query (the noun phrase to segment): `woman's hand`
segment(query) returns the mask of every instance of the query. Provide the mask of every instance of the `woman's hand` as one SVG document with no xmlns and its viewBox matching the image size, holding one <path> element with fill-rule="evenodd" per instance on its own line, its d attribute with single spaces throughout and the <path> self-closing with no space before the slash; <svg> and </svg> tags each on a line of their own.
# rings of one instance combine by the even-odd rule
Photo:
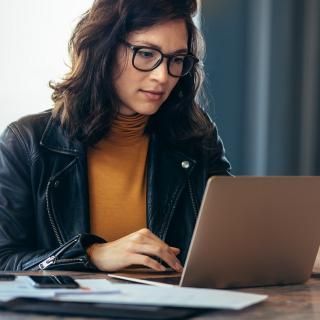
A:
<svg viewBox="0 0 320 320">
<path fill-rule="evenodd" d="M 87 250 L 91 262 L 99 269 L 103 271 L 116 271 L 127 267 L 131 265 L 143 265 L 158 271 L 165 271 L 165 267 L 151 257 L 154 256 L 160 258 L 167 263 L 170 267 L 179 272 L 182 272 L 182 267 L 176 256 L 180 251 L 180 249 L 174 247 L 170 247 L 148 229 L 145 228 L 121 238 L 115 241 L 102 244 L 92 244 Z"/>
</svg>

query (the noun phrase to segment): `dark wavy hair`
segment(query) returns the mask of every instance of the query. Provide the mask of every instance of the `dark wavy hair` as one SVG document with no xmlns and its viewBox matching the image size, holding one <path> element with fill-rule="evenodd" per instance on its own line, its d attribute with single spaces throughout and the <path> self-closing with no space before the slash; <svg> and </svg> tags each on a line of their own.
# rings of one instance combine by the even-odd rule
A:
<svg viewBox="0 0 320 320">
<path fill-rule="evenodd" d="M 188 35 L 188 49 L 202 61 L 204 53 L 204 43 L 201 35 L 194 23 L 192 17 L 197 13 L 197 0 L 95 0 L 91 8 L 82 16 L 75 29 L 69 42 L 69 53 L 71 57 L 70 70 L 59 84 L 50 81 L 49 85 L 53 89 L 52 98 L 54 105 L 53 113 L 54 117 L 59 119 L 62 126 L 70 137 L 75 138 L 89 146 L 93 146 L 107 134 L 119 108 L 119 102 L 112 81 L 112 73 L 116 57 L 116 51 L 121 39 L 126 39 L 130 32 L 175 19 L 185 19 Z M 156 132 L 173 145 L 187 143 L 191 140 L 199 140 L 204 141 L 212 131 L 212 125 L 201 108 L 199 100 L 204 76 L 201 63 L 198 63 L 189 74 L 180 79 L 168 98 L 159 109 L 157 113 L 151 116 L 146 131 L 151 132 Z"/>
</svg>

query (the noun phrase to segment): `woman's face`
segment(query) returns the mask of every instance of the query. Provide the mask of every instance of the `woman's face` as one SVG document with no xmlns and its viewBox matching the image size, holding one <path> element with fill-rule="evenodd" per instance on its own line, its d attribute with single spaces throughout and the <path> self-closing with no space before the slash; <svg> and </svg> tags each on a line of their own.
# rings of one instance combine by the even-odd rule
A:
<svg viewBox="0 0 320 320">
<path fill-rule="evenodd" d="M 179 79 L 168 74 L 167 65 L 167 61 L 166 57 L 158 67 L 151 71 L 145 72 L 137 70 L 132 64 L 133 51 L 124 44 L 121 43 L 117 51 L 116 65 L 113 74 L 113 79 L 116 92 L 120 101 L 120 106 L 119 113 L 126 115 L 131 115 L 136 113 L 150 115 L 156 113 L 165 100 L 166 100 L 177 83 Z M 132 45 L 139 46 L 145 46 L 159 49 L 163 54 L 188 53 L 187 45 L 188 37 L 186 26 L 184 20 L 173 20 L 167 22 L 130 33 L 126 41 Z"/>
</svg>

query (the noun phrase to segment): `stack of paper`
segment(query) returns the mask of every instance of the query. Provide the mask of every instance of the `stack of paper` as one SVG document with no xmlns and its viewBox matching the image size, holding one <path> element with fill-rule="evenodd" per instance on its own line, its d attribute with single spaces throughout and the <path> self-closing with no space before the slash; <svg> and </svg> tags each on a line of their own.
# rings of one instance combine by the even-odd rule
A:
<svg viewBox="0 0 320 320">
<path fill-rule="evenodd" d="M 87 302 L 144 305 L 195 308 L 205 308 L 224 309 L 239 310 L 265 300 L 268 296 L 262 295 L 223 290 L 191 288 L 171 287 L 160 287 L 145 285 L 112 283 L 105 279 L 80 279 L 76 281 L 80 284 L 80 289 L 37 289 L 33 287 L 26 276 L 19 276 L 13 281 L 0 281 L 0 301 L 7 301 L 14 298 L 21 297 L 28 297 L 47 298 L 62 301 Z"/>
<path fill-rule="evenodd" d="M 124 284 L 113 284 L 119 291 L 112 294 L 104 295 L 91 294 L 79 295 L 75 295 L 69 294 L 62 297 L 58 297 L 59 300 L 67 301 L 88 302 L 115 303 L 161 306 L 176 307 L 205 308 L 211 308 L 224 309 L 239 310 L 268 299 L 266 295 L 262 295 L 223 290 L 211 289 L 188 288 L 174 287 L 159 287 L 146 285 Z"/>
</svg>

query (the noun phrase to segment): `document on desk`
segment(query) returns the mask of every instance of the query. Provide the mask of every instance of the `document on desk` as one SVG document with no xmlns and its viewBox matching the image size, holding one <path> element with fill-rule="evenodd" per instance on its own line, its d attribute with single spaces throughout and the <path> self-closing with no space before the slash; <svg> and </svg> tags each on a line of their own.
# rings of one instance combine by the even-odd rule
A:
<svg viewBox="0 0 320 320">
<path fill-rule="evenodd" d="M 72 294 L 73 296 L 77 295 L 86 294 L 93 294 L 97 295 L 101 294 L 106 295 L 111 293 L 115 293 L 120 292 L 118 288 L 112 285 L 110 281 L 103 279 L 77 279 L 76 281 L 80 284 L 80 289 L 39 289 L 32 286 L 30 281 L 27 276 L 19 276 L 13 281 L 0 281 L 0 301 L 4 302 L 18 297 L 50 298 L 61 297 Z"/>
<path fill-rule="evenodd" d="M 188 288 L 174 287 L 158 287 L 145 285 L 125 284 L 114 284 L 120 291 L 117 293 L 105 295 L 99 294 L 74 295 L 70 294 L 62 297 L 57 297 L 58 300 L 66 301 L 85 302 L 92 302 L 124 304 L 148 305 L 157 306 L 178 307 L 193 308 L 203 308 L 222 309 L 239 310 L 268 299 L 266 295 L 254 294 L 226 290 L 210 289 Z"/>
<path fill-rule="evenodd" d="M 0 284 L 0 301 L 4 302 L 17 297 L 18 296 L 30 297 L 45 298 L 53 298 L 55 295 L 55 293 L 51 291 L 52 292 L 45 290 L 38 290 L 32 287 L 28 281 L 26 281 L 26 277 L 18 276 L 15 280 L 11 281 L 1 281 Z"/>
</svg>

